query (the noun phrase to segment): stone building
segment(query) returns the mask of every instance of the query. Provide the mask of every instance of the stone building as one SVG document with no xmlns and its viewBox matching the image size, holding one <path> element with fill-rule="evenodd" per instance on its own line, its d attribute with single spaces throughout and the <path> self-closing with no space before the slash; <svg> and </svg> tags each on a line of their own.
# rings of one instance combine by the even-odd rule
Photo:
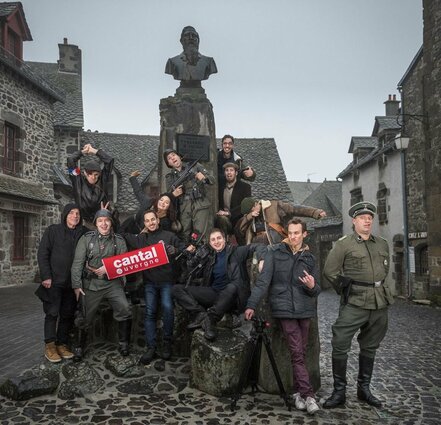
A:
<svg viewBox="0 0 441 425">
<path fill-rule="evenodd" d="M 64 94 L 38 75 L 22 60 L 23 42 L 33 40 L 21 3 L 0 3 L 0 229 L 0 285 L 16 284 L 32 281 L 36 273 L 36 251 L 38 242 L 44 229 L 58 219 L 58 204 L 54 196 L 51 167 L 56 160 L 56 150 L 54 142 L 54 102 L 64 102 Z"/>
<path fill-rule="evenodd" d="M 374 126 L 371 136 L 352 137 L 348 152 L 352 154 L 354 160 L 338 176 L 342 181 L 342 202 L 343 234 L 352 233 L 352 221 L 347 212 L 351 205 L 364 200 L 373 202 L 378 208 L 377 220 L 374 220 L 373 233 L 387 240 L 391 249 L 392 258 L 391 265 L 391 271 L 388 276 L 388 284 L 396 293 L 401 294 L 403 290 L 402 276 L 403 264 L 403 227 L 404 223 L 403 204 L 403 182 L 402 177 L 401 154 L 395 147 L 395 139 L 401 129 L 399 111 L 399 102 L 395 96 L 390 96 L 385 102 L 385 116 L 375 116 Z"/>
<path fill-rule="evenodd" d="M 441 208 L 441 58 L 439 53 L 441 49 L 441 0 L 423 0 L 423 17 L 424 23 L 423 44 L 398 84 L 402 99 L 402 108 L 400 120 L 402 127 L 401 134 L 403 138 L 408 139 L 408 147 L 406 153 L 406 192 L 408 259 L 408 266 L 405 274 L 407 294 L 414 298 L 424 298 L 441 294 L 441 221 L 438 214 Z"/>
</svg>

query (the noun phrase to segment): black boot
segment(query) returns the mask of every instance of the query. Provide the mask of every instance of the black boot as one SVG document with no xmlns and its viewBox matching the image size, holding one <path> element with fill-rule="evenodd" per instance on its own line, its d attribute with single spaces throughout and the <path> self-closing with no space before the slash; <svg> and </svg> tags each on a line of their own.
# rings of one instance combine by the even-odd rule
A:
<svg viewBox="0 0 441 425">
<path fill-rule="evenodd" d="M 131 332 L 132 319 L 127 319 L 127 320 L 119 322 L 118 323 L 119 346 L 119 351 L 122 356 L 128 356 L 129 354 L 129 347 Z"/>
<path fill-rule="evenodd" d="M 75 344 L 73 351 L 74 356 L 73 359 L 74 362 L 80 362 L 83 358 L 86 346 L 87 338 L 87 330 L 83 329 L 77 329 L 76 331 Z"/>
<path fill-rule="evenodd" d="M 170 360 L 170 359 L 172 355 L 172 345 L 171 341 L 167 340 L 164 340 L 162 346 L 162 353 L 161 358 L 164 360 Z"/>
<path fill-rule="evenodd" d="M 217 335 L 216 326 L 217 321 L 215 319 L 212 315 L 208 314 L 207 314 L 202 324 L 202 327 L 204 331 L 204 337 L 209 341 L 213 341 L 215 340 Z"/>
<path fill-rule="evenodd" d="M 380 400 L 371 394 L 369 386 L 370 386 L 374 363 L 374 358 L 370 358 L 365 356 L 359 355 L 359 370 L 357 388 L 357 396 L 359 400 L 365 401 L 369 404 L 377 408 L 381 408 L 382 404 Z"/>
<path fill-rule="evenodd" d="M 187 330 L 194 330 L 201 327 L 204 320 L 206 316 L 206 312 L 198 312 L 192 319 L 190 323 L 187 326 Z"/>
<path fill-rule="evenodd" d="M 332 357 L 332 367 L 334 383 L 334 389 L 332 395 L 324 402 L 323 407 L 326 408 L 334 408 L 344 404 L 346 400 L 346 386 L 347 382 L 346 379 L 347 359 L 339 359 Z"/>
</svg>

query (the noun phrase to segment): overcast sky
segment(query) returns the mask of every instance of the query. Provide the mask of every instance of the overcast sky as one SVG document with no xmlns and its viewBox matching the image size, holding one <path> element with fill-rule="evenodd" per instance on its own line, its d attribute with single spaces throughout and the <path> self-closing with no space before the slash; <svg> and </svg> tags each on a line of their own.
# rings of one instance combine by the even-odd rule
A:
<svg viewBox="0 0 441 425">
<path fill-rule="evenodd" d="M 25 42 L 24 60 L 56 62 L 58 58 L 58 45 L 65 38 L 82 49 L 83 67 L 83 93 L 85 130 L 118 133 L 159 135 L 159 100 L 174 94 L 179 82 L 164 73 L 166 59 L 181 53 L 180 34 L 184 26 L 192 24 L 200 34 L 200 52 L 215 59 L 218 69 L 203 85 L 214 109 L 217 138 L 229 133 L 238 138 L 275 138 L 288 180 L 305 181 L 308 177 L 313 181 L 334 180 L 352 159 L 347 152 L 351 136 L 371 136 L 375 115 L 384 115 L 384 102 L 389 94 L 398 94 L 396 86 L 422 43 L 422 0 L 416 0 L 111 0 L 21 0 L 34 42 Z"/>
</svg>

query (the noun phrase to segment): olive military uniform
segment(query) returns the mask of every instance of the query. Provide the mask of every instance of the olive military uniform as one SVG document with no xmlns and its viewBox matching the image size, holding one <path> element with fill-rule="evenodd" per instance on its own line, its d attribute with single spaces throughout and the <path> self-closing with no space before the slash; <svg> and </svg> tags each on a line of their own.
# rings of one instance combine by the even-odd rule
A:
<svg viewBox="0 0 441 425">
<path fill-rule="evenodd" d="M 332 367 L 334 383 L 334 390 L 331 396 L 323 403 L 323 408 L 333 408 L 344 404 L 346 400 L 346 374 L 348 353 L 351 348 L 351 343 L 356 331 L 361 330 L 357 338 L 360 347 L 359 360 L 359 372 L 357 382 L 357 397 L 378 408 L 382 405 L 379 399 L 372 395 L 369 388 L 373 370 L 375 354 L 386 333 L 388 324 L 388 305 L 393 304 L 393 297 L 389 287 L 385 282 L 389 269 L 389 248 L 386 240 L 370 233 L 373 219 L 377 209 L 371 202 L 361 202 L 352 206 L 349 211 L 349 215 L 353 218 L 354 228 L 354 233 L 343 237 L 337 241 L 328 256 L 324 269 L 324 275 L 341 296 L 339 315 L 332 328 Z M 357 228 L 364 236 L 356 232 Z"/>
<path fill-rule="evenodd" d="M 393 297 L 389 288 L 384 282 L 389 270 L 389 250 L 387 242 L 383 239 L 372 235 L 365 241 L 359 235 L 355 234 L 345 236 L 339 240 L 329 254 L 324 269 L 324 275 L 339 293 L 338 280 L 340 275 L 352 278 L 353 282 L 347 304 L 340 306 L 340 314 L 332 328 L 333 332 L 332 344 L 334 357 L 346 358 L 351 346 L 351 341 L 357 330 L 361 328 L 358 340 L 360 347 L 360 353 L 369 357 L 375 357 L 375 352 L 385 335 L 387 328 L 387 306 L 393 303 Z M 372 284 L 369 286 L 360 285 L 356 282 Z"/>
<path fill-rule="evenodd" d="M 103 299 L 107 299 L 111 305 L 114 319 L 119 322 L 125 321 L 131 318 L 131 310 L 125 295 L 123 287 L 124 283 L 123 278 L 108 280 L 106 276 L 99 277 L 92 273 L 88 275 L 84 272 L 86 261 L 91 268 L 98 268 L 102 266 L 102 259 L 123 253 L 127 251 L 126 243 L 120 235 L 113 233 L 105 236 L 100 235 L 98 231 L 91 231 L 82 236 L 77 245 L 74 260 L 72 266 L 72 288 L 83 288 L 86 294 L 85 299 L 86 306 L 85 329 L 90 325 L 100 304 Z"/>
</svg>

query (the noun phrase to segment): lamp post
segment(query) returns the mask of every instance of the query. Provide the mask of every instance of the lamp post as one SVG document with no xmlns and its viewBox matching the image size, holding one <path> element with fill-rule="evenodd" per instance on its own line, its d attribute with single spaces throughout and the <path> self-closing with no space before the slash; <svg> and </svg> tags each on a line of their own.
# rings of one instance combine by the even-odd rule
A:
<svg viewBox="0 0 441 425">
<path fill-rule="evenodd" d="M 412 289 L 410 280 L 409 259 L 408 227 L 407 197 L 406 188 L 406 151 L 408 147 L 410 139 L 407 137 L 403 137 L 399 133 L 394 140 L 396 149 L 400 151 L 401 169 L 402 200 L 403 212 L 403 243 L 405 263 L 404 272 L 404 277 L 405 283 L 407 287 L 408 298 L 412 297 Z"/>
</svg>

